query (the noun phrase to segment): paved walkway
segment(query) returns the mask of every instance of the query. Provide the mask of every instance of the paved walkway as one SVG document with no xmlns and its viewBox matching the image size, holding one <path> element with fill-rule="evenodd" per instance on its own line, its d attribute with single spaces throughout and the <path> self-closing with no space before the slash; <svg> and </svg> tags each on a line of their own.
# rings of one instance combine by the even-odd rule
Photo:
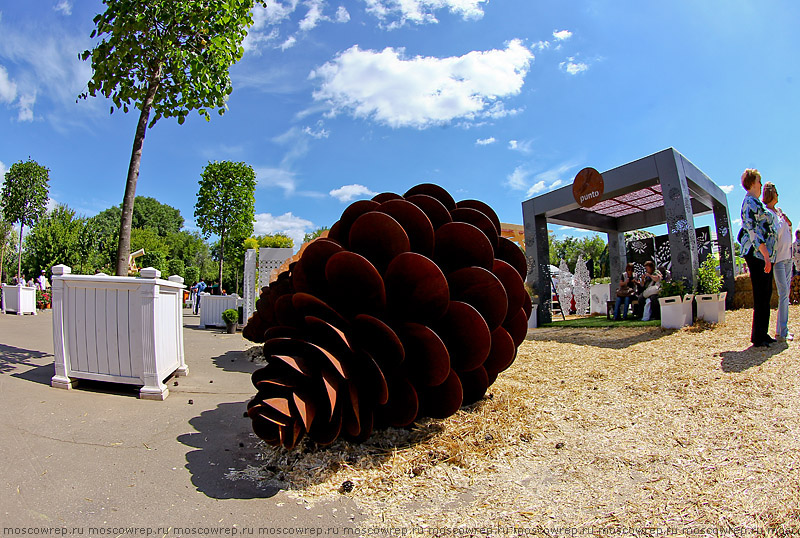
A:
<svg viewBox="0 0 800 538">
<path fill-rule="evenodd" d="M 258 367 L 241 352 L 253 345 L 238 334 L 229 335 L 218 329 L 198 330 L 199 318 L 186 311 L 184 331 L 186 361 L 191 375 L 168 381 L 170 396 L 164 401 L 139 400 L 133 387 L 84 382 L 73 390 L 60 390 L 48 386 L 53 372 L 52 311 L 33 316 L 0 315 L 0 488 L 0 518 L 2 527 L 62 527 L 82 529 L 87 536 L 90 526 L 107 528 L 111 536 L 126 535 L 117 528 L 135 526 L 160 537 L 206 533 L 215 527 L 232 534 L 254 529 L 254 534 L 273 534 L 282 527 L 344 527 L 362 519 L 346 496 L 331 504 L 309 508 L 274 488 L 260 487 L 254 481 L 226 479 L 228 473 L 258 464 L 258 450 L 248 419 L 242 417 L 246 402 L 256 393 L 250 382 L 250 373 Z M 185 527 L 196 529 L 176 533 L 174 529 Z"/>
</svg>

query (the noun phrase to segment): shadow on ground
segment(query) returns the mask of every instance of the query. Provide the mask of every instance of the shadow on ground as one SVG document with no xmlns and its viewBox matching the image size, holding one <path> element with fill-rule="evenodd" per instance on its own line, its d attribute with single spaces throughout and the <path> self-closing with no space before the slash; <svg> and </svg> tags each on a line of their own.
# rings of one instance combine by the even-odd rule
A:
<svg viewBox="0 0 800 538">
<path fill-rule="evenodd" d="M 200 416 L 191 419 L 189 423 L 197 433 L 179 435 L 178 441 L 197 450 L 189 451 L 186 456 L 187 462 L 186 467 L 192 475 L 191 479 L 197 490 L 211 498 L 220 499 L 246 499 L 271 497 L 279 491 L 279 487 L 261 480 L 237 477 L 237 473 L 245 472 L 250 467 L 258 467 L 261 453 L 260 443 L 252 432 L 250 419 L 243 416 L 246 406 L 245 402 L 223 403 L 212 410 L 202 412 Z"/>
<path fill-rule="evenodd" d="M 622 349 L 640 343 L 656 340 L 673 332 L 674 331 L 664 329 L 660 327 L 627 327 L 591 328 L 546 327 L 529 330 L 526 339 L 530 341 L 549 341 L 614 349 Z"/>
<path fill-rule="evenodd" d="M 721 369 L 727 373 L 737 373 L 742 372 L 750 368 L 758 366 L 764 363 L 772 357 L 780 353 L 789 347 L 786 343 L 774 343 L 768 348 L 760 348 L 750 347 L 741 351 L 727 351 L 720 353 L 721 361 Z"/>
<path fill-rule="evenodd" d="M 20 348 L 3 344 L 0 344 L 0 373 L 7 373 L 16 371 L 20 366 L 41 367 L 40 361 L 32 362 L 37 359 L 52 358 L 52 355 L 38 351 Z"/>
<path fill-rule="evenodd" d="M 306 436 L 293 450 L 268 446 L 253 435 L 250 419 L 243 416 L 246 403 L 221 403 L 216 409 L 204 412 L 188 421 L 198 432 L 177 437 L 180 442 L 197 449 L 187 453 L 187 468 L 192 476 L 192 482 L 199 491 L 210 497 L 218 499 L 244 499 L 273 497 L 279 490 L 302 490 L 311 485 L 327 482 L 340 470 L 348 467 L 364 469 L 381 468 L 394 452 L 428 441 L 444 429 L 440 420 L 424 419 L 405 428 L 390 428 L 375 430 L 367 441 L 357 445 L 341 438 L 327 446 L 319 446 Z M 426 464 L 433 465 L 441 461 L 448 461 L 451 455 L 430 450 Z M 461 409 L 467 412 L 479 412 L 484 400 Z"/>
<path fill-rule="evenodd" d="M 224 354 L 213 358 L 212 360 L 215 366 L 225 371 L 238 372 L 250 374 L 264 366 L 264 364 L 251 361 L 247 356 L 244 351 L 229 351 Z"/>
</svg>

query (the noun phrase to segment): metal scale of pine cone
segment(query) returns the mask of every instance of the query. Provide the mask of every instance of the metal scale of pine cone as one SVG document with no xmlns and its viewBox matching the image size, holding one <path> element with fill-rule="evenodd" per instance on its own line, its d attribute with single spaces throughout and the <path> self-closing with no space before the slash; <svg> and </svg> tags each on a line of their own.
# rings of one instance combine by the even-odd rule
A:
<svg viewBox="0 0 800 538">
<path fill-rule="evenodd" d="M 422 417 L 446 418 L 463 406 L 480 400 L 500 373 L 511 365 L 526 334 L 532 303 L 523 283 L 527 272 L 526 259 L 520 248 L 500 235 L 500 223 L 494 211 L 483 202 L 468 199 L 457 203 L 444 188 L 424 183 L 401 195 L 386 192 L 351 204 L 331 228 L 327 238 L 319 238 L 305 248 L 300 258 L 264 289 L 242 335 L 255 342 L 263 342 L 268 364 L 251 375 L 258 393 L 247 405 L 255 433 L 269 444 L 293 449 L 305 434 L 320 445 L 330 444 L 340 436 L 358 443 L 368 438 L 375 427 L 405 426 Z"/>
</svg>

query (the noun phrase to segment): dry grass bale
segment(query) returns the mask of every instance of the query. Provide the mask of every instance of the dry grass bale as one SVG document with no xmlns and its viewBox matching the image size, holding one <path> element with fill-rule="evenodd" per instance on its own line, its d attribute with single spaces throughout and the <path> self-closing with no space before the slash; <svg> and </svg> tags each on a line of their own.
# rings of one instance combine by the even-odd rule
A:
<svg viewBox="0 0 800 538">
<path fill-rule="evenodd" d="M 753 309 L 752 283 L 748 274 L 743 274 L 735 277 L 734 309 L 745 308 Z M 771 308 L 777 308 L 778 304 L 778 294 L 776 285 L 773 278 L 772 287 Z"/>
<path fill-rule="evenodd" d="M 551 328 L 531 330 L 515 362 L 490 389 L 492 395 L 444 420 L 425 420 L 410 429 L 391 429 L 377 433 L 363 446 L 339 442 L 322 450 L 307 446 L 292 452 L 263 446 L 263 458 L 247 470 L 228 477 L 274 483 L 309 502 L 349 495 L 372 524 L 388 525 L 541 527 L 544 535 L 552 527 L 756 527 L 774 534 L 777 529 L 800 525 L 800 379 L 798 343 L 755 349 L 748 344 L 751 310 L 730 311 L 726 325 L 699 324 L 673 332 L 656 327 L 592 329 Z M 791 306 L 789 327 L 799 334 L 800 306 Z M 349 479 L 355 488 L 343 494 L 342 484 Z"/>
</svg>

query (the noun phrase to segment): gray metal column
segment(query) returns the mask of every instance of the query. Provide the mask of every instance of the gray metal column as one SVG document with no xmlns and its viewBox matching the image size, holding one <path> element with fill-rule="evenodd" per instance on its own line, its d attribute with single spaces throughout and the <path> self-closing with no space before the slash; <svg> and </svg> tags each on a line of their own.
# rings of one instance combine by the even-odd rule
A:
<svg viewBox="0 0 800 538">
<path fill-rule="evenodd" d="M 726 309 L 733 309 L 733 300 L 735 288 L 734 267 L 734 261 L 733 234 L 730 228 L 728 207 L 715 201 L 713 205 L 713 210 L 715 221 L 720 260 L 720 273 L 723 279 L 723 289 L 727 291 L 726 302 Z"/>
<path fill-rule="evenodd" d="M 525 282 L 534 287 L 539 298 L 539 303 L 537 309 L 537 320 L 539 324 L 552 322 L 551 304 L 552 298 L 549 269 L 549 245 L 547 225 L 547 218 L 543 215 L 536 215 L 533 200 L 523 201 L 523 217 L 526 251 L 526 256 L 528 263 L 528 275 Z"/>
<path fill-rule="evenodd" d="M 666 221 L 669 238 L 672 262 L 672 280 L 684 280 L 689 288 L 687 292 L 694 288 L 699 260 L 690 195 L 680 155 L 673 151 L 663 152 L 656 155 L 656 166 L 664 200 Z"/>
<path fill-rule="evenodd" d="M 610 285 L 609 297 L 613 300 L 616 296 L 616 291 L 619 286 L 620 277 L 625 270 L 627 263 L 627 258 L 626 245 L 624 233 L 620 232 L 607 232 L 608 241 L 609 263 L 610 281 Z"/>
</svg>

